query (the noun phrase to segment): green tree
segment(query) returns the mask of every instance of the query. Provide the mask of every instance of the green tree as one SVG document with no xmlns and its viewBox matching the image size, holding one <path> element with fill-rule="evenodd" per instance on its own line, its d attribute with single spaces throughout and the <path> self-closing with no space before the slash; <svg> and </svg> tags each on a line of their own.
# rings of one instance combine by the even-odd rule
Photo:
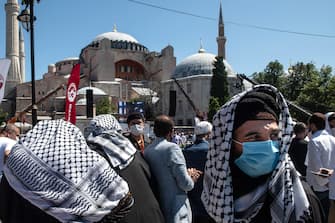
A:
<svg viewBox="0 0 335 223">
<path fill-rule="evenodd" d="M 282 85 L 285 74 L 283 67 L 283 65 L 276 60 L 271 62 L 270 62 L 262 72 L 255 73 L 252 75 L 252 79 L 258 83 L 260 83 L 264 84 L 264 83 L 272 85 L 278 88 L 279 90 L 282 86 Z"/>
<path fill-rule="evenodd" d="M 301 62 L 298 62 L 298 63 L 294 65 L 289 68 L 289 73 L 286 77 L 282 87 L 281 90 L 284 95 L 288 100 L 292 101 L 296 101 L 305 85 L 319 76 L 319 73 L 313 63 L 309 63 L 305 64 Z"/>
<path fill-rule="evenodd" d="M 283 70 L 283 66 L 277 61 L 269 63 L 263 72 L 255 73 L 253 75 L 253 81 L 260 83 L 267 83 L 276 86 L 283 94 L 288 101 L 292 117 L 298 120 L 306 122 L 309 116 L 305 111 L 310 113 L 315 112 L 320 112 L 324 113 L 330 111 L 335 111 L 335 78 L 332 72 L 332 67 L 328 66 L 322 66 L 320 70 L 317 69 L 313 63 L 306 63 L 299 62 L 289 67 L 287 75 Z"/>
<path fill-rule="evenodd" d="M 330 80 L 328 82 L 328 86 L 326 87 L 325 94 L 325 102 L 329 107 L 328 106 L 328 111 L 335 111 L 335 76 L 331 76 Z"/>
<path fill-rule="evenodd" d="M 213 74 L 211 81 L 211 85 L 210 94 L 213 97 L 217 98 L 220 105 L 223 105 L 229 99 L 228 82 L 227 77 L 227 73 L 225 69 L 225 66 L 223 62 L 223 57 L 216 56 L 213 65 L 214 65 Z"/>
<path fill-rule="evenodd" d="M 219 99 L 215 97 L 212 97 L 211 95 L 209 102 L 208 120 L 211 121 L 212 121 L 213 117 L 220 108 L 221 107 L 219 101 Z"/>
<path fill-rule="evenodd" d="M 97 102 L 96 107 L 96 115 L 106 114 L 110 114 L 110 113 L 115 111 L 115 106 L 112 105 L 108 97 L 103 97 L 105 98 L 102 98 Z"/>
<path fill-rule="evenodd" d="M 332 69 L 328 66 L 324 66 L 318 71 L 314 71 L 312 76 L 310 77 L 311 79 L 307 82 L 306 82 L 297 98 L 297 103 L 302 106 L 306 107 L 310 110 L 314 112 L 320 112 L 325 113 L 335 108 L 331 106 L 331 100 L 334 99 L 334 94 L 333 92 L 335 89 L 329 87 L 333 87 L 334 78 L 331 74 Z"/>
</svg>

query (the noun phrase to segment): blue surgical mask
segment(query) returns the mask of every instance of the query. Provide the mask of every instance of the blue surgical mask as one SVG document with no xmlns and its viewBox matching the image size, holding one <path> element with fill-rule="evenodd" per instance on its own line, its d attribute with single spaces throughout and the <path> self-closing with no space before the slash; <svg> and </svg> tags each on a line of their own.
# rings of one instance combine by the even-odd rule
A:
<svg viewBox="0 0 335 223">
<path fill-rule="evenodd" d="M 279 145 L 278 141 L 266 140 L 268 141 L 261 141 L 245 142 L 241 143 L 235 140 L 234 141 L 242 145 L 243 151 L 240 157 L 234 161 L 237 166 L 246 174 L 253 178 L 270 173 L 273 171 L 279 159 Z"/>
</svg>

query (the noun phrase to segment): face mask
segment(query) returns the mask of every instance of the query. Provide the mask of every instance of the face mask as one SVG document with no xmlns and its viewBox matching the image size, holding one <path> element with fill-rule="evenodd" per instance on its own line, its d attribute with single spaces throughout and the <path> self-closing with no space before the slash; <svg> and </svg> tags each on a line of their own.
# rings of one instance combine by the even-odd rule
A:
<svg viewBox="0 0 335 223">
<path fill-rule="evenodd" d="M 273 171 L 279 159 L 279 145 L 278 141 L 266 140 L 268 141 L 264 141 L 246 142 L 242 143 L 243 151 L 240 157 L 235 160 L 235 164 L 245 173 L 251 177 L 256 177 L 267 174 Z M 240 142 L 233 140 L 238 143 Z"/>
<path fill-rule="evenodd" d="M 142 135 L 144 132 L 144 126 L 135 124 L 135 125 L 130 126 L 130 130 L 131 134 L 135 135 L 136 136 Z"/>
</svg>

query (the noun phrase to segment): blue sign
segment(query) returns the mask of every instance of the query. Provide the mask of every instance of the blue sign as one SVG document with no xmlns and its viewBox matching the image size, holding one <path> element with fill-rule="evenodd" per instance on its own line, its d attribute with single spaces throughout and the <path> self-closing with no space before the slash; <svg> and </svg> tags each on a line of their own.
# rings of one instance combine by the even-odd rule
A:
<svg viewBox="0 0 335 223">
<path fill-rule="evenodd" d="M 140 101 L 138 102 L 131 102 L 119 101 L 118 106 L 118 110 L 120 115 L 126 115 L 133 112 L 139 112 L 143 114 L 144 116 L 144 111 L 145 103 Z"/>
<path fill-rule="evenodd" d="M 122 115 L 126 115 L 127 113 L 127 102 L 123 101 L 119 101 L 118 106 L 118 111 L 119 111 L 118 113 Z"/>
</svg>

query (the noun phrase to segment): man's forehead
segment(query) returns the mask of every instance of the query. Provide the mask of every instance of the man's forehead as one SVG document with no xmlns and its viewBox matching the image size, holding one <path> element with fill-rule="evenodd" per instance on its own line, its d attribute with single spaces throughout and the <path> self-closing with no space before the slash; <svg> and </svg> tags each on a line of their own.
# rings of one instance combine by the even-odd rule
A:
<svg viewBox="0 0 335 223">
<path fill-rule="evenodd" d="M 239 127 L 239 128 L 235 130 L 235 135 L 236 133 L 241 134 L 245 134 L 249 132 L 260 132 L 266 130 L 279 130 L 279 128 L 277 122 L 273 120 L 249 120 L 245 122 Z"/>
</svg>

